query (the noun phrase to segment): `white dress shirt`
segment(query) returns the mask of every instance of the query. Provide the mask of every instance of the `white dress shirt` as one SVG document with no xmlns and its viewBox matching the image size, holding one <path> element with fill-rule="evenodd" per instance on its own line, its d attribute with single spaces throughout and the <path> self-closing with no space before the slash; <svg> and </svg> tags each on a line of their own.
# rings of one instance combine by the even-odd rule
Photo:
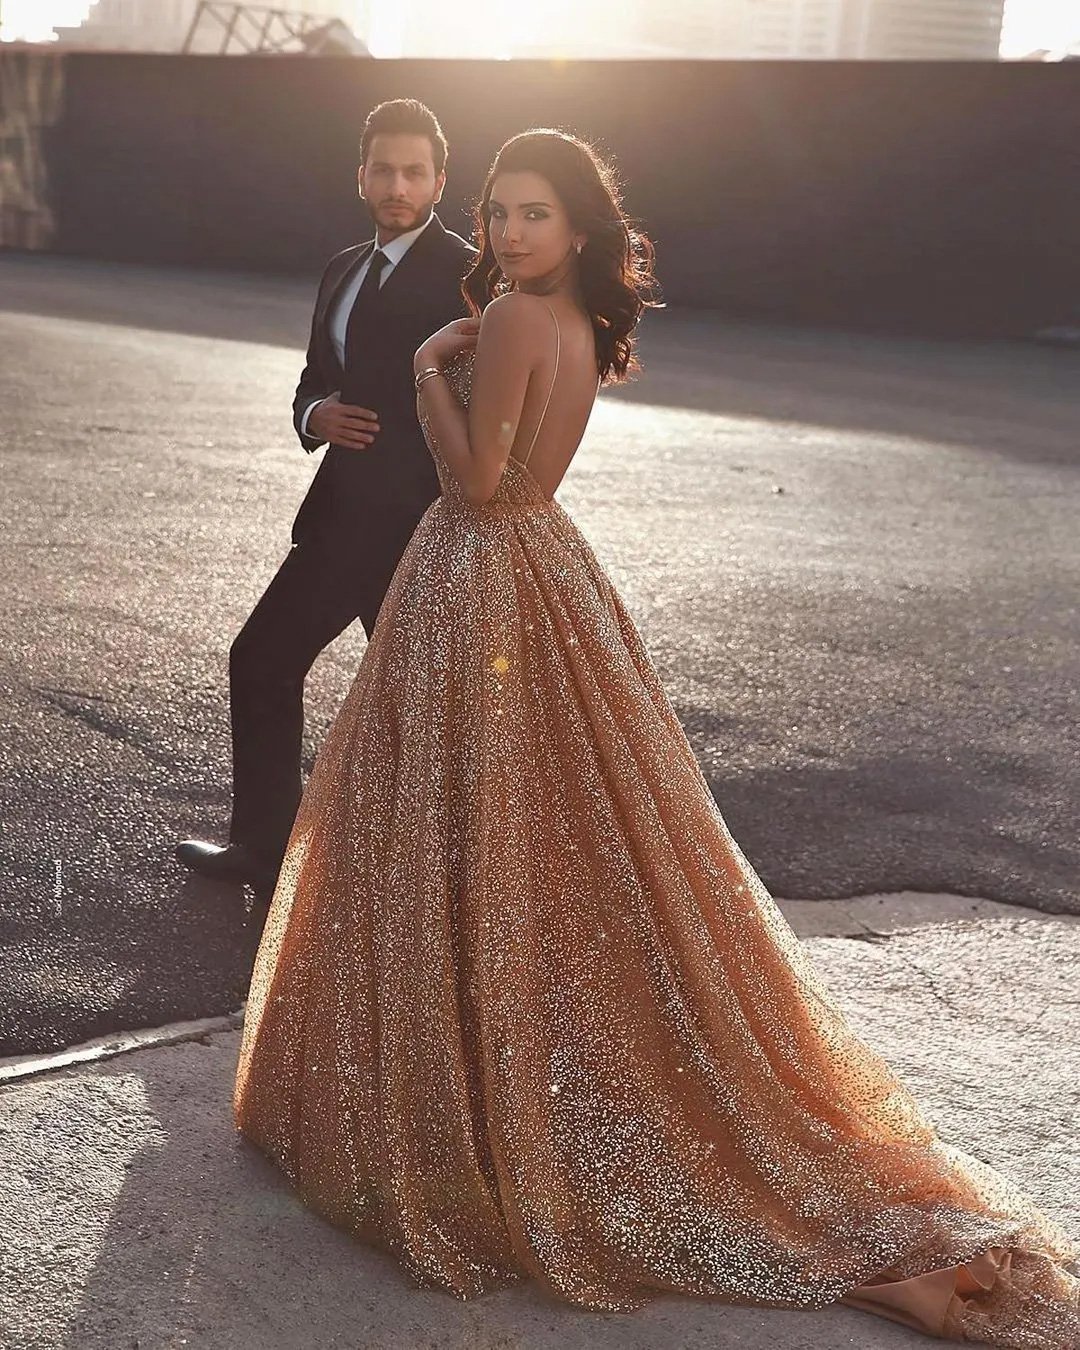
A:
<svg viewBox="0 0 1080 1350">
<path fill-rule="evenodd" d="M 327 320 L 331 341 L 339 361 L 344 369 L 347 323 L 361 286 L 369 270 L 373 249 L 347 285 L 343 289 L 327 315 Z M 387 279 L 415 241 L 433 220 L 433 212 L 422 225 L 414 230 L 396 237 L 383 245 L 376 245 L 388 260 L 379 279 L 379 290 L 386 284 Z M 307 426 L 312 412 L 325 398 L 312 400 L 301 417 L 300 430 L 302 435 L 308 435 Z"/>
</svg>

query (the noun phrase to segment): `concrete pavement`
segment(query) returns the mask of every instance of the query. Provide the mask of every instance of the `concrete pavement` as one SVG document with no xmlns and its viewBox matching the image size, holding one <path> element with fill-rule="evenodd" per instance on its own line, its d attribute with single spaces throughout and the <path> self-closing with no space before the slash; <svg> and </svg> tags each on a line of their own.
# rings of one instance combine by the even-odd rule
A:
<svg viewBox="0 0 1080 1350">
<path fill-rule="evenodd" d="M 228 1108 L 240 1032 L 187 1029 L 185 1041 L 129 1051 L 65 1069 L 7 1061 L 0 1068 L 0 1207 L 6 1226 L 0 1298 L 0 1341 L 7 1350 L 303 1350 L 585 1350 L 912 1350 L 932 1342 L 877 1318 L 842 1308 L 803 1312 L 724 1307 L 686 1298 L 664 1298 L 630 1315 L 593 1314 L 558 1305 L 525 1285 L 465 1305 L 436 1292 L 416 1290 L 388 1257 L 361 1245 L 304 1209 L 272 1166 L 234 1132 Z M 788 902 L 783 907 L 850 1019 L 911 1085 L 943 1136 L 1008 1173 L 1075 1234 L 1080 1233 L 1080 1147 L 1074 1127 L 1080 1064 L 1074 972 L 1080 955 L 1080 922 L 959 897 L 905 895 L 849 901 Z"/>
</svg>

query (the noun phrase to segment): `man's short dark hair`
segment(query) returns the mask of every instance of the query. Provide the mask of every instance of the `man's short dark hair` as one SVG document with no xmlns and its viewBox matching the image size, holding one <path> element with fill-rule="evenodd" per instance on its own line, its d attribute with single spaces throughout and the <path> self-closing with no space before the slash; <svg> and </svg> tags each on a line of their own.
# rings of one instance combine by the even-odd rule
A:
<svg viewBox="0 0 1080 1350">
<path fill-rule="evenodd" d="M 402 134 L 427 136 L 431 143 L 436 176 L 444 170 L 447 158 L 448 148 L 446 138 L 436 117 L 423 103 L 414 99 L 397 99 L 384 102 L 375 107 L 368 116 L 363 130 L 361 144 L 361 164 L 366 164 L 372 140 L 378 134 Z"/>
</svg>

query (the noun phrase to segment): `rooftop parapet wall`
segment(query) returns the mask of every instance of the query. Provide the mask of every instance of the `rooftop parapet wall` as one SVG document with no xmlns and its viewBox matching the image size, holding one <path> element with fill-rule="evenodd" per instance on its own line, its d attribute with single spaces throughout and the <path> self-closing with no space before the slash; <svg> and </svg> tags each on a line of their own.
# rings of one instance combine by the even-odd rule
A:
<svg viewBox="0 0 1080 1350">
<path fill-rule="evenodd" d="M 55 228 L 44 246 L 79 256 L 274 271 L 316 271 L 330 253 L 368 234 L 368 218 L 354 195 L 359 131 L 368 108 L 384 98 L 413 95 L 433 106 L 450 139 L 449 185 L 440 214 L 453 229 L 468 230 L 466 210 L 503 138 L 530 125 L 567 126 L 615 153 L 627 186 L 627 203 L 658 244 L 658 270 L 669 302 L 765 318 L 930 333 L 1021 335 L 1041 325 L 1080 319 L 1080 182 L 1075 131 L 1080 122 L 1080 63 L 534 62 L 377 61 L 351 58 L 199 57 L 74 53 L 63 56 L 63 114 L 41 132 Z"/>
</svg>

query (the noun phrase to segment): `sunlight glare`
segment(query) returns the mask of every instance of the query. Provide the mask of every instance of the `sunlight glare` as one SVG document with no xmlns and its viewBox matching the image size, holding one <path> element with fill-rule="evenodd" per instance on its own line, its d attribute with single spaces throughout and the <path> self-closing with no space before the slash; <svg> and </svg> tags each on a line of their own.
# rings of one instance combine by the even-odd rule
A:
<svg viewBox="0 0 1080 1350">
<path fill-rule="evenodd" d="M 1000 53 L 1004 57 L 1019 57 L 1038 49 L 1059 50 L 1080 41 L 1080 0 L 1006 0 Z"/>
<path fill-rule="evenodd" d="M 567 58 L 620 53 L 638 7 L 613 0 L 545 0 L 544 4 L 509 6 L 501 0 L 474 0 L 466 7 L 452 7 L 443 0 L 369 0 L 364 7 L 368 23 L 356 25 L 375 57 L 393 58 L 407 55 L 452 58 L 500 59 L 528 55 L 533 48 Z M 1018 57 L 1039 49 L 1058 52 L 1080 41 L 1080 0 L 1006 0 L 1000 47 L 1002 57 Z M 54 26 L 75 26 L 87 18 L 93 0 L 0 0 L 0 40 L 52 41 Z M 282 8 L 304 10 L 304 0 L 279 0 Z M 677 0 L 676 10 L 689 11 L 693 0 Z M 732 7 L 744 0 L 726 0 Z"/>
<path fill-rule="evenodd" d="M 54 40 L 53 26 L 74 26 L 82 23 L 91 9 L 91 0 L 22 0 L 2 0 L 0 7 L 3 21 L 0 27 L 0 38 L 7 40 L 40 41 Z"/>
<path fill-rule="evenodd" d="M 368 46 L 375 57 L 397 57 L 404 54 L 474 59 L 508 59 L 534 46 L 565 42 L 567 56 L 572 55 L 575 43 L 601 34 L 603 23 L 609 14 L 610 4 L 576 0 L 546 0 L 544 5 L 508 7 L 504 0 L 474 0 L 466 7 L 448 6 L 444 0 L 377 0 L 372 7 Z"/>
</svg>

